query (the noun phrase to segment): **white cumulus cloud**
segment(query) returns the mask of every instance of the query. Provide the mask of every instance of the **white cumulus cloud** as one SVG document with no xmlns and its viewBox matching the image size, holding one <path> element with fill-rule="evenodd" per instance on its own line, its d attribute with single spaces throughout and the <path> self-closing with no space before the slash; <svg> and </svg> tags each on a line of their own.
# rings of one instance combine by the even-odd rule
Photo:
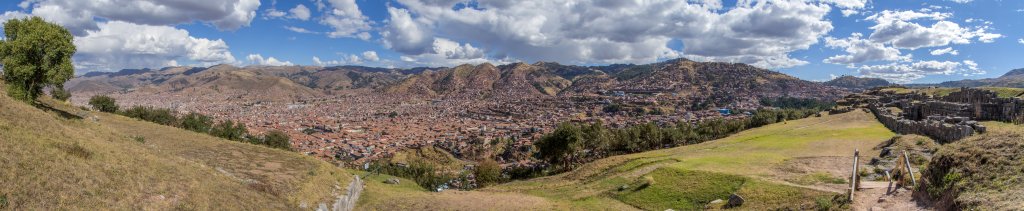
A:
<svg viewBox="0 0 1024 211">
<path fill-rule="evenodd" d="M 375 51 L 366 51 L 362 53 L 363 59 L 375 62 L 380 60 L 380 59 Z"/>
<path fill-rule="evenodd" d="M 932 55 L 942 55 L 947 54 L 954 55 L 958 55 L 959 53 L 956 49 L 955 51 L 952 47 L 948 47 L 946 48 L 933 50 L 929 53 Z"/>
<path fill-rule="evenodd" d="M 260 5 L 259 0 L 190 0 L 166 1 L 114 0 L 92 1 L 70 0 L 27 0 L 23 2 L 26 8 L 31 7 L 32 14 L 65 26 L 74 34 L 80 36 L 85 34 L 89 30 L 99 29 L 97 18 L 113 21 L 122 21 L 136 24 L 155 25 L 171 25 L 198 21 L 208 23 L 222 30 L 233 30 L 249 25 L 255 16 L 255 12 Z"/>
<path fill-rule="evenodd" d="M 896 82 L 905 83 L 931 75 L 950 75 L 959 74 L 963 76 L 968 76 L 982 74 L 986 72 L 977 68 L 977 63 L 970 60 L 966 60 L 962 63 L 953 61 L 938 61 L 930 60 L 928 61 L 921 61 L 910 63 L 895 63 L 879 65 L 867 65 L 859 67 L 858 71 L 861 75 L 869 77 L 876 77 L 885 79 Z"/>
<path fill-rule="evenodd" d="M 853 9 L 862 7 L 858 1 L 831 1 L 827 3 L 798 0 L 756 1 L 742 1 L 734 8 L 722 11 L 721 1 L 688 1 L 666 0 L 635 1 L 539 0 L 501 1 L 477 1 L 475 7 L 455 7 L 463 1 L 453 0 L 398 0 L 403 7 L 388 7 L 390 17 L 380 33 L 386 47 L 404 54 L 409 59 L 424 58 L 461 60 L 477 56 L 471 53 L 469 57 L 437 51 L 442 48 L 436 40 L 445 39 L 466 49 L 467 45 L 495 58 L 513 58 L 531 61 L 556 61 L 566 63 L 612 63 L 625 62 L 640 63 L 684 56 L 696 59 L 748 63 L 764 67 L 779 68 L 801 65 L 808 62 L 788 57 L 790 52 L 807 49 L 834 28 L 825 17 L 831 9 L 828 3 Z M 683 42 L 683 49 L 668 48 L 669 42 Z"/>
<path fill-rule="evenodd" d="M 272 57 L 265 58 L 260 54 L 249 54 L 247 57 L 248 61 L 249 59 L 250 64 L 256 65 L 277 66 L 290 66 L 295 65 L 289 61 L 282 61 L 276 58 Z"/>
<path fill-rule="evenodd" d="M 154 68 L 168 66 L 176 66 L 179 62 L 192 63 L 199 65 L 207 65 L 236 62 L 227 45 L 222 39 L 214 40 L 192 37 L 188 31 L 168 26 L 157 26 L 143 25 L 119 21 L 111 21 L 97 24 L 97 30 L 89 30 L 86 35 L 73 39 L 78 51 L 73 58 L 76 68 L 80 71 L 114 71 L 129 68 Z"/>
<path fill-rule="evenodd" d="M 889 44 L 898 48 L 911 49 L 946 46 L 952 44 L 969 44 L 973 38 L 981 42 L 989 43 L 1003 35 L 987 32 L 988 26 L 981 26 L 972 28 L 962 27 L 957 23 L 945 20 L 952 14 L 935 12 L 931 13 L 924 13 L 913 11 L 892 11 L 886 10 L 866 18 L 876 22 L 875 26 L 870 27 L 873 31 L 869 37 L 872 41 Z M 931 26 L 924 26 L 914 20 L 925 19 L 935 21 Z"/>
<path fill-rule="evenodd" d="M 837 64 L 850 64 L 867 62 L 872 61 L 907 61 L 911 59 L 910 55 L 902 56 L 899 49 L 886 46 L 884 44 L 862 39 L 863 34 L 857 33 L 853 33 L 850 37 L 843 39 L 839 39 L 831 37 L 827 37 L 825 43 L 827 47 L 844 49 L 847 55 L 838 55 L 827 58 L 823 62 Z"/>
<path fill-rule="evenodd" d="M 358 38 L 366 40 L 370 38 L 368 32 L 371 28 L 369 18 L 363 15 L 355 1 L 356 0 L 328 0 L 331 6 L 324 15 L 320 22 L 330 27 L 334 30 L 327 33 L 328 36 L 333 38 L 350 37 Z"/>
<path fill-rule="evenodd" d="M 312 31 L 304 28 L 291 26 L 285 26 L 284 28 L 290 31 L 296 32 L 296 33 L 315 34 L 319 34 L 319 32 Z"/>
<path fill-rule="evenodd" d="M 311 11 L 306 6 L 302 4 L 298 4 L 297 6 L 292 9 L 288 10 L 293 18 L 301 20 L 308 20 L 311 16 Z"/>
</svg>

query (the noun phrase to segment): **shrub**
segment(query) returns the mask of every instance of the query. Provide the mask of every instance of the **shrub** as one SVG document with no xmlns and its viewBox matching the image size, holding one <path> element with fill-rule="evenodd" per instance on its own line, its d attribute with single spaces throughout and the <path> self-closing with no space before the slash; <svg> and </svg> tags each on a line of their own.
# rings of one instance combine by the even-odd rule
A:
<svg viewBox="0 0 1024 211">
<path fill-rule="evenodd" d="M 267 132 L 264 136 L 262 140 L 262 144 L 274 148 L 284 149 L 287 150 L 291 150 L 291 144 L 289 136 L 285 133 L 281 131 L 277 130 L 272 130 L 274 131 Z"/>
<path fill-rule="evenodd" d="M 188 130 L 202 133 L 206 133 L 210 132 L 210 131 L 213 126 L 213 120 L 208 116 L 192 112 L 186 115 L 181 119 L 181 128 Z"/>
<path fill-rule="evenodd" d="M 97 95 L 92 97 L 91 97 L 88 103 L 93 109 L 98 111 L 110 113 L 116 113 L 119 109 L 115 99 L 104 95 Z"/>
<path fill-rule="evenodd" d="M 145 137 L 141 136 L 131 136 L 130 138 L 134 141 L 135 141 L 139 143 L 145 143 Z"/>
<path fill-rule="evenodd" d="M 432 191 L 442 187 L 452 180 L 452 176 L 439 172 L 435 166 L 426 162 L 418 161 L 413 161 L 406 167 L 395 165 L 389 163 L 373 162 L 370 165 L 371 171 L 377 172 L 399 177 L 411 178 L 419 185 L 424 188 Z"/>
<path fill-rule="evenodd" d="M 502 170 L 499 164 L 495 161 L 491 159 L 487 159 L 482 161 L 478 164 L 474 170 L 477 182 L 482 186 L 486 186 L 492 184 L 500 182 L 502 180 L 501 176 Z"/>
<path fill-rule="evenodd" d="M 622 111 L 623 107 L 621 105 L 617 104 L 610 104 L 601 109 L 606 113 L 617 113 L 621 111 Z"/>
<path fill-rule="evenodd" d="M 213 127 L 210 131 L 211 135 L 230 140 L 238 141 L 242 141 L 248 133 L 247 129 L 244 124 L 240 122 L 236 124 L 232 120 L 228 120 L 219 123 Z"/>
<path fill-rule="evenodd" d="M 151 122 L 163 125 L 174 126 L 178 125 L 178 119 L 175 115 L 173 111 L 169 109 L 160 109 L 151 107 L 139 106 L 135 106 L 123 111 L 123 115 L 129 117 Z"/>
<path fill-rule="evenodd" d="M 61 87 L 53 87 L 55 88 L 50 91 L 52 97 L 60 101 L 66 101 L 70 99 L 71 97 L 71 93 Z"/>
<path fill-rule="evenodd" d="M 89 159 L 92 155 L 93 153 L 90 151 L 86 149 L 79 144 L 77 143 L 73 143 L 75 144 L 65 145 L 60 148 L 70 155 L 81 158 L 85 159 Z"/>
</svg>

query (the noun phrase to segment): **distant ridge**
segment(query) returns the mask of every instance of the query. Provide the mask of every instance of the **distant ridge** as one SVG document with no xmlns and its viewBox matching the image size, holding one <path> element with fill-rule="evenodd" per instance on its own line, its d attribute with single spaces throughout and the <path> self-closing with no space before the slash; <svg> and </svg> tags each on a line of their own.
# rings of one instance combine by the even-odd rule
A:
<svg viewBox="0 0 1024 211">
<path fill-rule="evenodd" d="M 877 78 L 863 78 L 852 76 L 846 75 L 831 80 L 823 83 L 826 85 L 856 90 L 862 90 L 871 88 L 876 87 L 892 85 L 893 84 L 883 79 Z"/>
<path fill-rule="evenodd" d="M 169 67 L 158 70 L 144 69 L 128 69 L 113 73 L 89 73 L 72 79 L 66 86 L 70 91 L 87 95 L 111 93 L 170 94 L 190 96 L 215 94 L 230 95 L 232 99 L 253 100 L 292 101 L 304 98 L 327 96 L 340 92 L 361 90 L 379 93 L 409 95 L 427 98 L 455 95 L 471 95 L 475 97 L 528 97 L 597 94 L 618 90 L 627 91 L 651 91 L 699 99 L 712 98 L 722 104 L 739 100 L 783 96 L 835 99 L 843 95 L 844 91 L 838 88 L 800 79 L 777 72 L 739 63 L 697 62 L 686 59 L 673 59 L 651 64 L 619 64 L 604 66 L 587 66 L 565 65 L 553 62 L 515 63 L 496 66 L 489 63 L 475 65 L 465 64 L 448 68 L 423 67 L 402 69 L 356 66 L 255 66 L 237 67 L 229 65 L 218 65 L 206 68 L 198 67 Z"/>
<path fill-rule="evenodd" d="M 1020 77 L 1024 76 L 1024 68 L 1019 68 L 1021 69 L 1015 69 L 1008 72 L 999 78 L 1016 77 Z"/>
<path fill-rule="evenodd" d="M 1012 70 L 997 78 L 977 79 L 970 79 L 944 82 L 937 84 L 919 84 L 915 86 L 929 86 L 952 87 L 1001 87 L 1024 88 L 1024 68 Z"/>
</svg>

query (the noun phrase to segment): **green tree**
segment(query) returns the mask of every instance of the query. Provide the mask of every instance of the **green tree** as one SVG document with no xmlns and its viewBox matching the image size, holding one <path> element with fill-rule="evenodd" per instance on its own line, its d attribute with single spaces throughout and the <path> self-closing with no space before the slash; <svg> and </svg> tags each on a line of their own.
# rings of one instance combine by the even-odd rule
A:
<svg viewBox="0 0 1024 211">
<path fill-rule="evenodd" d="M 248 132 L 244 124 L 240 122 L 236 124 L 232 120 L 228 120 L 219 123 L 210 130 L 210 134 L 218 137 L 230 140 L 238 141 L 242 141 L 248 133 Z"/>
<path fill-rule="evenodd" d="M 181 123 L 181 127 L 188 130 L 203 133 L 209 133 L 213 125 L 213 120 L 208 116 L 193 112 L 186 115 L 182 118 Z"/>
<path fill-rule="evenodd" d="M 63 88 L 62 86 L 54 86 L 52 90 L 50 92 L 52 97 L 55 99 L 62 101 L 67 101 L 71 98 L 71 93 Z"/>
<path fill-rule="evenodd" d="M 91 97 L 88 103 L 92 106 L 93 109 L 103 112 L 113 113 L 118 111 L 118 106 L 113 98 L 107 96 L 101 95 L 98 95 Z"/>
<path fill-rule="evenodd" d="M 478 164 L 474 170 L 477 182 L 482 186 L 486 186 L 492 184 L 500 182 L 502 170 L 499 164 L 495 161 L 491 159 L 485 159 Z"/>
<path fill-rule="evenodd" d="M 58 25 L 47 22 L 38 17 L 22 19 L 14 19 L 7 21 L 4 25 L 5 40 L 0 40 L 0 62 L 2 62 L 4 72 L 3 79 L 6 83 L 8 95 L 23 102 L 33 102 L 42 93 L 44 88 L 48 86 L 63 88 L 63 84 L 73 76 L 74 72 L 71 58 L 76 49 L 72 42 L 73 37 L 68 30 Z"/>
<path fill-rule="evenodd" d="M 483 186 L 484 186 L 501 182 L 502 178 L 502 166 L 498 164 L 495 160 L 486 159 L 477 164 L 473 171 L 476 176 L 476 182 Z"/>
<path fill-rule="evenodd" d="M 285 133 L 281 131 L 277 130 L 272 130 L 274 131 L 267 132 L 264 136 L 262 141 L 264 145 L 269 146 L 274 148 L 278 148 L 287 150 L 291 150 L 291 144 L 289 136 Z"/>
<path fill-rule="evenodd" d="M 535 144 L 539 150 L 539 156 L 543 159 L 556 166 L 558 171 L 571 169 L 579 157 L 579 153 L 583 153 L 584 138 L 583 133 L 579 127 L 572 123 L 560 123 L 552 133 L 542 136 Z"/>
<path fill-rule="evenodd" d="M 172 110 L 168 109 L 160 109 L 151 107 L 141 106 L 134 106 L 130 108 L 123 111 L 123 115 L 129 117 L 151 122 L 163 125 L 174 126 L 178 125 L 178 119 Z"/>
</svg>

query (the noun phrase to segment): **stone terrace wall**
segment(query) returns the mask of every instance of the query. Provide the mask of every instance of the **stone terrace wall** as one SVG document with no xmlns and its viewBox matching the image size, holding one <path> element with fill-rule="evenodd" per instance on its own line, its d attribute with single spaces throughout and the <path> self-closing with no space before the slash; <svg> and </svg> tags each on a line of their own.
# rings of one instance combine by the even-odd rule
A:
<svg viewBox="0 0 1024 211">
<path fill-rule="evenodd" d="M 968 88 L 963 88 L 959 91 L 951 93 L 940 100 L 953 103 L 959 103 L 969 109 L 969 115 L 962 115 L 960 116 L 970 117 L 975 120 L 984 121 L 1020 122 L 1024 116 L 1024 100 L 1017 98 L 999 98 L 997 93 L 989 90 L 974 89 Z M 930 115 L 926 112 L 925 116 Z"/>
<path fill-rule="evenodd" d="M 888 128 L 893 131 L 900 134 L 916 134 L 930 137 L 942 143 L 949 143 L 972 135 L 977 132 L 984 132 L 985 128 L 976 122 L 968 120 L 962 117 L 953 117 L 933 116 L 919 121 L 909 120 L 893 114 L 884 109 L 880 109 L 878 105 L 871 105 L 869 108 L 879 121 Z"/>
<path fill-rule="evenodd" d="M 320 211 L 325 211 L 329 210 L 336 211 L 350 211 L 354 210 L 356 204 L 362 192 L 364 187 L 364 183 L 358 175 L 354 175 L 354 179 L 348 186 L 344 195 L 338 196 L 331 208 L 332 209 L 328 209 L 326 204 L 320 204 L 317 210 Z"/>
<path fill-rule="evenodd" d="M 951 102 L 937 101 L 928 101 L 923 103 L 915 103 L 905 104 L 904 113 L 904 117 L 908 119 L 917 121 L 922 120 L 930 116 L 941 116 L 964 117 L 975 117 L 977 112 L 976 108 L 968 104 Z"/>
</svg>

